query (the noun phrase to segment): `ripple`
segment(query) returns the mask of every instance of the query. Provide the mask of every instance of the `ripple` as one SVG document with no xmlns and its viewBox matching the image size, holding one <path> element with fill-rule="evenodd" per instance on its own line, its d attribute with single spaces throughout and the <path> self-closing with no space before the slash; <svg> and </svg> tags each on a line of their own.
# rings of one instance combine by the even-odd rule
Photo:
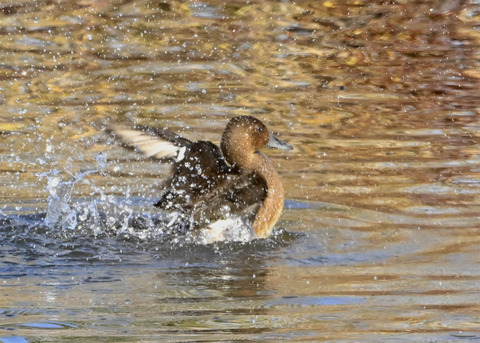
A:
<svg viewBox="0 0 480 343">
<path fill-rule="evenodd" d="M 325 297 L 303 296 L 283 296 L 282 298 L 278 298 L 268 302 L 264 303 L 259 307 L 264 308 L 268 308 L 280 306 L 293 307 L 323 306 L 331 306 L 350 305 L 359 304 L 365 302 L 365 298 L 352 296 L 346 297 Z"/>
<path fill-rule="evenodd" d="M 77 326 L 73 324 L 55 321 L 44 321 L 40 322 L 36 322 L 24 323 L 18 325 L 26 328 L 43 329 L 63 329 L 78 328 Z"/>
<path fill-rule="evenodd" d="M 215 62 L 201 63 L 196 63 L 192 62 L 179 64 L 177 63 L 153 63 L 149 62 L 147 63 L 141 64 L 129 67 L 129 72 L 140 74 L 185 74 L 199 72 L 217 72 L 227 74 L 245 75 L 245 71 L 240 67 L 231 63 L 219 63 Z"/>
</svg>

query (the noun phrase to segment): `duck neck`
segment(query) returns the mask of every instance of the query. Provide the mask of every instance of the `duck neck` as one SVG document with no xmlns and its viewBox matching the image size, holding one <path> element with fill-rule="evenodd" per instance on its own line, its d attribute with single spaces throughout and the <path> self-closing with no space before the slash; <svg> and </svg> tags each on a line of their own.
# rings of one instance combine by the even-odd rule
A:
<svg viewBox="0 0 480 343">
<path fill-rule="evenodd" d="M 263 178 L 266 184 L 266 190 L 267 194 L 256 216 L 252 226 L 259 239 L 267 237 L 271 234 L 273 227 L 281 215 L 284 203 L 284 190 L 279 176 L 272 164 L 265 155 L 260 152 L 256 152 L 250 162 L 252 164 L 249 169 L 255 172 L 259 176 Z"/>
</svg>

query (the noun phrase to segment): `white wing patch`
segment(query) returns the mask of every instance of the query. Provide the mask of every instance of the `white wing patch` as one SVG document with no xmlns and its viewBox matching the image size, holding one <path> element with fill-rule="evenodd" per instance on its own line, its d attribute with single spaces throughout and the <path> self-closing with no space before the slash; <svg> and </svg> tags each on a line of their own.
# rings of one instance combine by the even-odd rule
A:
<svg viewBox="0 0 480 343">
<path fill-rule="evenodd" d="M 119 138 L 127 145 L 133 147 L 148 157 L 161 159 L 162 158 L 178 158 L 181 148 L 168 141 L 162 139 L 148 134 L 141 131 L 125 128 L 114 128 L 114 131 Z"/>
<path fill-rule="evenodd" d="M 181 147 L 178 151 L 178 153 L 176 157 L 175 161 L 178 162 L 184 159 L 186 150 L 186 147 Z"/>
</svg>

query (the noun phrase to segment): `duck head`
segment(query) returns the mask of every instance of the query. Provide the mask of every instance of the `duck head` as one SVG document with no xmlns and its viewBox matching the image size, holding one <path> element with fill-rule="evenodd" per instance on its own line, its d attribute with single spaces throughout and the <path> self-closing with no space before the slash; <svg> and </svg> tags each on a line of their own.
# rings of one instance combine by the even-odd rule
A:
<svg viewBox="0 0 480 343">
<path fill-rule="evenodd" d="M 221 150 L 227 162 L 231 165 L 241 169 L 249 167 L 251 161 L 254 157 L 254 154 L 259 152 L 259 150 L 265 147 L 275 148 L 285 150 L 290 150 L 294 147 L 274 136 L 260 120 L 252 116 L 238 116 L 229 121 L 222 136 L 221 143 Z"/>
</svg>

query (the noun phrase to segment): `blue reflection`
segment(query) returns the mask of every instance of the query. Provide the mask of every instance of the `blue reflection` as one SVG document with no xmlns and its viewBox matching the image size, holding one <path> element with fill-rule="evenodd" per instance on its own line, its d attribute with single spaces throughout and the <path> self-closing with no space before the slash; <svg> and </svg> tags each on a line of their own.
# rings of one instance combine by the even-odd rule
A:
<svg viewBox="0 0 480 343">
<path fill-rule="evenodd" d="M 0 342 L 5 343 L 28 343 L 28 341 L 24 338 L 20 336 L 8 336 L 4 337 L 0 337 Z"/>
</svg>

